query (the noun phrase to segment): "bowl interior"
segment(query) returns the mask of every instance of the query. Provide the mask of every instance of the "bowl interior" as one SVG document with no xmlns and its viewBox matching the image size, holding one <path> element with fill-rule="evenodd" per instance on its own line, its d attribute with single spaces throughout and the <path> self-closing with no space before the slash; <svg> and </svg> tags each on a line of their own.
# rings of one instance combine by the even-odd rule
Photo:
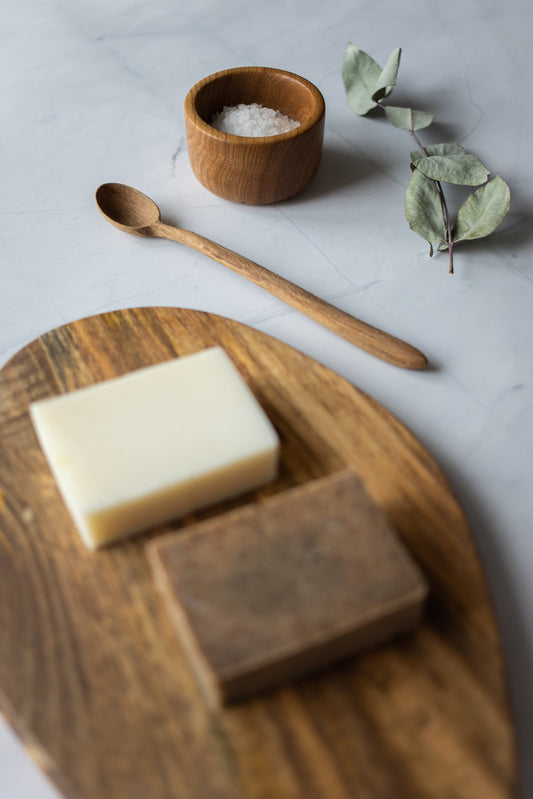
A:
<svg viewBox="0 0 533 799">
<path fill-rule="evenodd" d="M 292 74 L 266 68 L 249 68 L 251 69 L 231 71 L 212 76 L 199 85 L 194 101 L 195 110 L 203 121 L 210 125 L 213 115 L 221 110 L 225 106 L 258 103 L 266 107 L 279 111 L 300 123 L 302 128 L 306 128 L 321 116 L 320 94 L 312 85 Z"/>
</svg>

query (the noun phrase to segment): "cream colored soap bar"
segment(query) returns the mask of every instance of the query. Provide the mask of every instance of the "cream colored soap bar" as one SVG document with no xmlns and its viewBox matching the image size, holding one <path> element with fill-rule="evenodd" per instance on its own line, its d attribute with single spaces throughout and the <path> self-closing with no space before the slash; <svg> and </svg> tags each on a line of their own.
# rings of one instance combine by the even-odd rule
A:
<svg viewBox="0 0 533 799">
<path fill-rule="evenodd" d="M 277 471 L 279 440 L 272 425 L 225 351 L 218 346 L 197 353 L 152 366 L 66 394 L 38 401 L 30 406 L 31 417 L 42 447 L 64 500 L 86 544 L 95 548 L 255 488 L 275 478 Z"/>
</svg>

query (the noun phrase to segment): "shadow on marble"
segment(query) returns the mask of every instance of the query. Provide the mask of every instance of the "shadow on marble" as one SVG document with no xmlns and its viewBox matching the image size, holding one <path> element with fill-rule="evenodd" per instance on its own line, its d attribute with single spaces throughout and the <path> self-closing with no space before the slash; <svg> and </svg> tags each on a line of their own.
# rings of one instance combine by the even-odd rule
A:
<svg viewBox="0 0 533 799">
<path fill-rule="evenodd" d="M 419 146 L 406 131 L 392 129 L 392 133 L 403 134 L 404 149 L 399 146 L 391 147 L 375 156 L 366 156 L 361 152 L 343 147 L 336 147 L 329 143 L 325 143 L 319 170 L 308 187 L 295 197 L 285 201 L 284 205 L 294 201 L 311 200 L 321 196 L 337 193 L 348 187 L 373 179 L 381 173 L 398 182 L 393 176 L 393 170 L 400 162 L 408 165 L 411 152 Z M 422 136 L 426 131 L 419 131 L 422 145 L 457 140 L 457 135 L 450 125 L 434 122 L 430 129 L 431 135 Z M 381 110 L 370 111 L 365 118 L 372 125 L 391 126 Z M 358 140 L 354 132 L 353 146 Z M 371 129 L 365 133 L 371 138 Z"/>
<path fill-rule="evenodd" d="M 500 254 L 504 254 L 511 258 L 515 258 L 529 249 L 533 240 L 533 228 L 531 221 L 533 214 L 533 208 L 529 206 L 527 200 L 521 200 L 519 191 L 511 185 L 511 209 L 499 228 L 486 239 L 478 239 L 464 244 L 474 252 L 483 252 L 492 242 Z M 515 266 L 522 273 L 531 273 L 533 269 L 533 263 L 530 259 L 528 253 L 528 257 Z"/>
<path fill-rule="evenodd" d="M 309 186 L 293 198 L 290 198 L 284 202 L 284 206 L 294 202 L 299 202 L 312 200 L 339 192 L 346 188 L 376 177 L 376 167 L 371 161 L 363 158 L 356 153 L 329 145 L 325 144 L 319 169 Z"/>
</svg>

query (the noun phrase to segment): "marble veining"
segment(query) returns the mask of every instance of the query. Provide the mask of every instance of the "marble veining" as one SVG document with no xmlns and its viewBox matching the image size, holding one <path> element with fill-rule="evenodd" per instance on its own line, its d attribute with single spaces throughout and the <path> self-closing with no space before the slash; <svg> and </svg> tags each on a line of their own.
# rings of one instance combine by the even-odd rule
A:
<svg viewBox="0 0 533 799">
<path fill-rule="evenodd" d="M 5 0 L 0 37 L 0 271 L 0 365 L 40 333 L 80 317 L 134 305 L 171 305 L 210 311 L 247 323 L 304 351 L 343 375 L 394 412 L 437 457 L 465 508 L 484 561 L 503 634 L 522 759 L 521 799 L 533 796 L 533 763 L 528 755 L 533 734 L 533 580 L 533 547 L 531 494 L 533 438 L 533 235 L 531 231 L 533 161 L 529 154 L 532 127 L 530 45 L 533 9 L 529 0 L 503 4 L 494 0 L 416 0 L 404 5 L 388 0 L 306 0 L 259 2 L 252 0 L 197 0 L 193 3 L 90 0 Z M 319 173 L 303 194 L 276 206 L 259 208 L 232 204 L 210 194 L 195 180 L 188 162 L 182 104 L 188 89 L 200 78 L 223 68 L 247 64 L 281 67 L 305 75 L 323 91 L 327 106 L 324 154 Z M 409 230 L 402 211 L 412 140 L 380 119 L 355 117 L 346 103 L 340 69 L 346 42 L 353 41 L 383 63 L 395 45 L 404 49 L 395 101 L 435 112 L 435 125 L 420 134 L 425 143 L 459 140 L 511 185 L 512 209 L 499 230 L 489 239 L 457 247 L 455 276 L 448 275 L 446 255 L 429 258 L 426 243 Z M 369 322 L 412 342 L 427 354 L 432 368 L 422 373 L 401 371 L 363 353 L 217 264 L 173 242 L 133 239 L 107 225 L 96 211 L 93 196 L 98 184 L 114 180 L 131 184 L 155 198 L 165 221 L 195 230 L 247 256 Z M 0 723 L 0 799 L 54 799 L 58 796 L 4 724 Z"/>
</svg>

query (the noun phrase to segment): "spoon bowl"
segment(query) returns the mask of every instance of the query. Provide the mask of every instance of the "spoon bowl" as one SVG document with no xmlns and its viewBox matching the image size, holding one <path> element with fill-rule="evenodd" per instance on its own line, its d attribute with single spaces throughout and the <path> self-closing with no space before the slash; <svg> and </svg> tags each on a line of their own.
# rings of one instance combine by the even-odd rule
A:
<svg viewBox="0 0 533 799">
<path fill-rule="evenodd" d="M 153 200 L 141 192 L 125 184 L 113 183 L 108 183 L 100 185 L 96 192 L 95 197 L 98 208 L 106 220 L 118 228 L 133 235 L 147 236 L 153 235 L 152 228 L 160 222 L 160 210 Z"/>
<path fill-rule="evenodd" d="M 141 192 L 127 185 L 116 183 L 105 183 L 97 189 L 95 197 L 97 206 L 105 219 L 116 227 L 132 235 L 161 237 L 189 246 L 241 275 L 358 347 L 392 364 L 411 369 L 422 369 L 428 364 L 422 353 L 407 343 L 364 322 L 353 317 L 302 288 L 239 254 L 197 233 L 165 224 L 161 221 L 159 208 L 152 200 Z"/>
</svg>

